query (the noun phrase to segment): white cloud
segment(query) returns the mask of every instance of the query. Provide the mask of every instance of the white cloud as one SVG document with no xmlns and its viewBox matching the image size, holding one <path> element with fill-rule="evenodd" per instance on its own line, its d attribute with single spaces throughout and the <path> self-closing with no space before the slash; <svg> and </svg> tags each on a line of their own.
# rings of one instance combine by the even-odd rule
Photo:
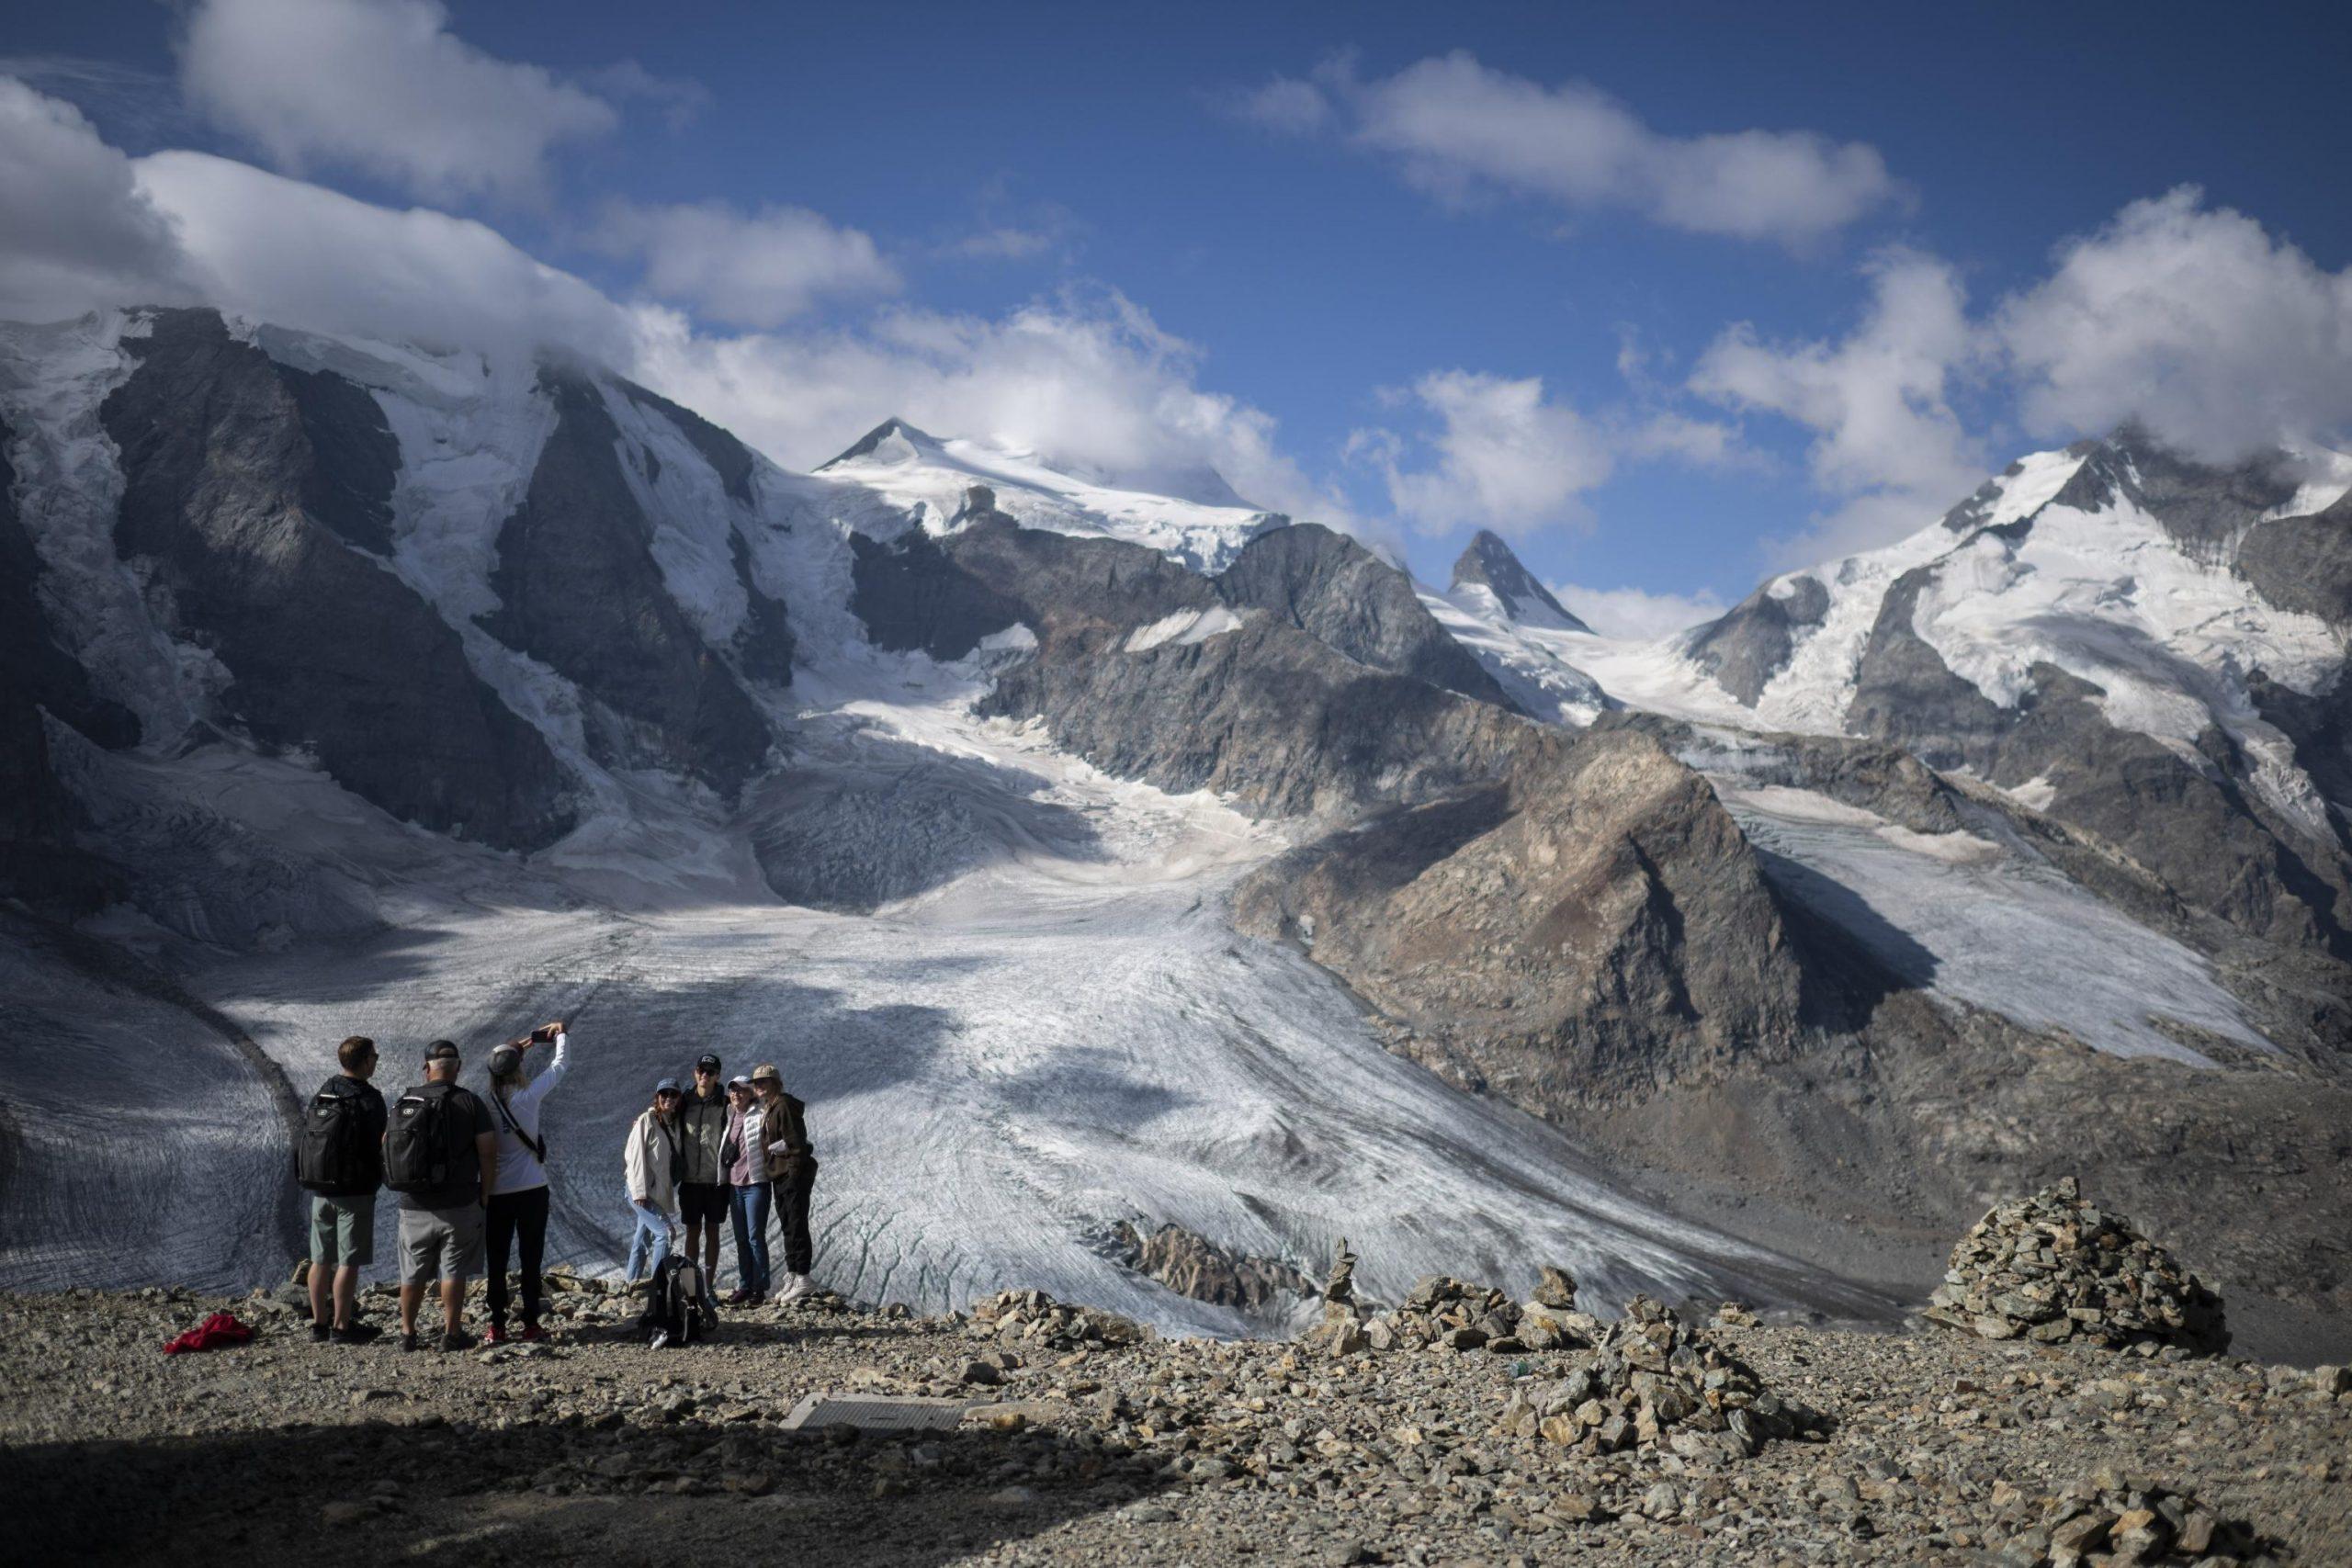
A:
<svg viewBox="0 0 2352 1568">
<path fill-rule="evenodd" d="M 225 128 L 248 138 L 277 165 L 294 172 L 322 164 L 357 170 L 435 201 L 486 195 L 513 199 L 536 197 L 545 190 L 548 152 L 562 143 L 607 133 L 619 120 L 609 102 L 535 65 L 497 60 L 453 36 L 446 7 L 435 0 L 199 0 L 179 49 L 183 87 L 191 103 Z"/>
<path fill-rule="evenodd" d="M 692 307 L 703 319 L 727 325 L 767 329 L 805 313 L 822 298 L 893 293 L 901 286 L 899 274 L 865 231 L 838 226 L 806 208 L 773 205 L 747 214 L 718 202 L 650 207 L 616 201 L 608 205 L 596 238 L 602 249 L 643 259 L 645 288 L 659 299 Z"/>
<path fill-rule="evenodd" d="M 484 224 L 423 209 L 389 209 L 234 161 L 190 152 L 166 152 L 136 161 L 138 190 L 174 221 L 204 301 L 279 325 L 522 352 L 550 344 L 624 365 L 631 352 L 633 327 L 628 314 L 581 278 L 537 261 Z"/>
<path fill-rule="evenodd" d="M 131 162 L 102 140 L 78 109 L 10 77 L 0 76 L 0 313 L 22 319 L 60 319 L 127 299 L 169 302 L 186 292 L 181 256 L 169 220 L 138 188 Z"/>
<path fill-rule="evenodd" d="M 1306 134 L 1324 130 L 1337 118 L 1333 106 L 1321 88 L 1312 82 L 1277 76 L 1259 87 L 1230 96 L 1227 105 L 1234 116 L 1270 130 L 1288 134 Z"/>
<path fill-rule="evenodd" d="M 2198 188 L 2184 186 L 2158 198 L 2133 202 L 2100 231 L 2061 247 L 2052 276 L 2005 302 L 1991 326 L 2020 382 L 2021 412 L 2030 427 L 2052 434 L 2094 434 L 2135 418 L 2169 444 L 2220 462 L 2282 438 L 2339 437 L 2352 423 L 2352 270 L 2326 273 L 2293 244 L 2272 238 L 2257 221 L 2229 209 L 2207 209 Z"/>
<path fill-rule="evenodd" d="M 1463 369 L 1425 374 L 1412 388 L 1411 396 L 1438 423 L 1423 442 L 1410 443 L 1388 430 L 1358 431 L 1350 442 L 1352 452 L 1369 457 L 1383 472 L 1392 505 L 1401 516 L 1426 533 L 1443 534 L 1464 525 L 1481 525 L 1515 536 L 1579 515 L 1578 498 L 1611 477 L 1616 457 L 1604 433 L 1569 406 L 1546 400 L 1541 378 L 1512 379 Z M 1415 467 L 1407 457 L 1423 446 L 1428 461 Z"/>
<path fill-rule="evenodd" d="M 1546 397 L 1541 378 L 1511 378 L 1458 369 L 1426 374 L 1406 393 L 1386 394 L 1393 401 L 1411 400 L 1436 423 L 1419 439 L 1382 427 L 1352 432 L 1348 452 L 1381 471 L 1395 511 L 1422 532 L 1442 535 L 1469 525 L 1520 537 L 1548 525 L 1583 521 L 1582 495 L 1611 479 L 1621 460 L 1672 458 L 1700 466 L 1725 466 L 1749 460 L 1730 427 L 1659 410 L 1639 414 L 1614 409 L 1594 418 Z"/>
<path fill-rule="evenodd" d="M 1689 380 L 1690 390 L 1728 406 L 1781 415 L 1814 433 L 1807 459 L 1813 482 L 1838 504 L 1788 547 L 1799 551 L 1851 549 L 1883 544 L 1928 524 L 1975 486 L 1985 467 L 1983 454 L 1951 405 L 1951 386 L 1979 352 L 1979 338 L 1966 313 L 1964 289 L 1948 264 L 1917 252 L 1893 249 L 1876 255 L 1865 269 L 1872 295 L 1859 324 L 1843 340 L 1769 344 L 1747 322 L 1729 328 L 1702 355 Z"/>
<path fill-rule="evenodd" d="M 1282 78 L 1237 100 L 1236 113 L 1262 125 L 1304 135 L 1338 124 L 1355 146 L 1399 158 L 1408 180 L 1445 199 L 1498 192 L 1544 200 L 1568 209 L 1623 209 L 1687 231 L 1804 246 L 1903 197 L 1878 151 L 1860 142 L 1838 142 L 1814 132 L 1748 130 L 1679 138 L 1655 130 L 1624 105 L 1589 85 L 1573 82 L 1553 87 L 1487 67 L 1465 51 L 1421 60 L 1385 79 L 1363 80 L 1347 58 L 1328 63 L 1309 81 Z"/>
<path fill-rule="evenodd" d="M 639 373 L 650 385 L 733 430 L 787 466 L 805 468 L 830 458 L 884 417 L 896 414 L 934 433 L 989 438 L 1137 487 L 1196 491 L 1207 468 L 1258 504 L 1347 526 L 1357 522 L 1335 493 L 1313 483 L 1278 446 L 1273 418 L 1247 403 L 1198 386 L 1198 349 L 1161 331 L 1143 310 L 1114 292 L 1069 293 L 993 318 L 906 309 L 886 310 L 864 330 L 708 337 L 674 311 L 643 310 Z"/>
<path fill-rule="evenodd" d="M 516 353 L 556 347 L 602 361 L 679 398 L 790 467 L 813 467 L 894 412 L 943 433 L 991 436 L 1130 485 L 1202 493 L 1211 471 L 1257 503 L 1354 528 L 1362 525 L 1333 490 L 1313 483 L 1280 448 L 1274 419 L 1259 408 L 1200 385 L 1201 353 L 1114 290 L 1068 291 L 994 318 L 889 308 L 854 327 L 712 335 L 673 308 L 618 304 L 582 278 L 539 262 L 483 223 L 426 209 L 394 210 L 219 156 L 175 150 L 131 161 L 106 144 L 71 107 L 0 78 L 0 309 L 16 317 L 65 315 L 98 306 L 194 300 L 281 326 Z"/>
<path fill-rule="evenodd" d="M 1653 640 L 1720 615 L 1726 607 L 1713 592 L 1703 591 L 1692 595 L 1653 593 L 1633 588 L 1602 590 L 1567 583 L 1549 585 L 1563 605 L 1602 636 L 1636 640 Z"/>
</svg>

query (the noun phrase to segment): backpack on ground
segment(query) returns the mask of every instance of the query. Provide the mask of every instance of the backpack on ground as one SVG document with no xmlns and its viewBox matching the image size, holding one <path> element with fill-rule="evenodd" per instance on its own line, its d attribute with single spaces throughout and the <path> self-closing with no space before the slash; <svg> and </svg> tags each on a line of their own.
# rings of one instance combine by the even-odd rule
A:
<svg viewBox="0 0 2352 1568">
<path fill-rule="evenodd" d="M 390 1110 L 385 1148 L 385 1184 L 398 1193 L 425 1193 L 449 1185 L 453 1163 L 449 1130 L 453 1118 L 448 1103 L 450 1096 L 445 1086 L 430 1085 L 406 1090 Z"/>
<path fill-rule="evenodd" d="M 667 1254 L 653 1273 L 640 1325 L 650 1344 L 656 1348 L 683 1346 L 707 1337 L 713 1326 L 705 1314 L 700 1269 L 679 1249 Z"/>
<path fill-rule="evenodd" d="M 314 1192 L 354 1196 L 373 1193 L 379 1182 L 378 1150 L 366 1109 L 368 1101 L 364 1093 L 342 1089 L 335 1081 L 320 1089 L 308 1108 L 295 1152 L 298 1184 Z"/>
</svg>

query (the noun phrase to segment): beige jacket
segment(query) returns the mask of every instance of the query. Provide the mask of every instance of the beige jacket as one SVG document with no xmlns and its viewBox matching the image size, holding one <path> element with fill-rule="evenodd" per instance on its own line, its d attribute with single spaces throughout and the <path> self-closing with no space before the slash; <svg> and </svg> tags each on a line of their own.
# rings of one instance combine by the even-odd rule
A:
<svg viewBox="0 0 2352 1568">
<path fill-rule="evenodd" d="M 642 1197 L 674 1220 L 680 1215 L 676 1191 L 681 1137 L 674 1122 L 665 1128 L 650 1108 L 639 1115 L 628 1134 L 624 1151 L 627 1194 L 632 1202 Z"/>
</svg>

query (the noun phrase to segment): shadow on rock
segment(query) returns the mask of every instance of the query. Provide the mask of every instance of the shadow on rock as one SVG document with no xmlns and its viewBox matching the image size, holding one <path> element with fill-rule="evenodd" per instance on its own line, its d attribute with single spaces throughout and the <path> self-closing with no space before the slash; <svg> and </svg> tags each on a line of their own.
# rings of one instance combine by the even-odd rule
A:
<svg viewBox="0 0 2352 1568">
<path fill-rule="evenodd" d="M 1940 966 L 1935 953 L 1891 922 L 1851 889 L 1800 862 L 1756 846 L 1757 861 L 1804 957 L 1801 1007 L 1807 1022 L 1825 1027 L 1853 1028 L 1867 1020 L 1879 1002 L 1897 991 L 1929 988 Z"/>
<path fill-rule="evenodd" d="M 820 1549 L 828 1563 L 933 1564 L 963 1558 L 1162 1491 L 1174 1483 L 1157 1465 L 1049 1430 L 793 1434 L 763 1425 L 670 1421 L 651 1407 L 637 1417 L 566 1418 L 515 1426 L 390 1422 L 27 1446 L 0 1450 L 0 1492 L 17 1500 L 3 1562 L 232 1562 L 252 1564 L 315 1560 L 322 1547 L 378 1560 L 431 1563 L 768 1562 L 785 1540 Z"/>
<path fill-rule="evenodd" d="M 781 899 L 809 907 L 857 914 L 932 890 L 970 872 L 1031 853 L 1086 862 L 1103 858 L 1096 829 L 1081 811 L 1042 796 L 1049 783 L 1037 774 L 878 735 L 860 735 L 845 756 L 800 765 L 761 786 L 752 811 L 753 846 L 764 879 Z"/>
</svg>

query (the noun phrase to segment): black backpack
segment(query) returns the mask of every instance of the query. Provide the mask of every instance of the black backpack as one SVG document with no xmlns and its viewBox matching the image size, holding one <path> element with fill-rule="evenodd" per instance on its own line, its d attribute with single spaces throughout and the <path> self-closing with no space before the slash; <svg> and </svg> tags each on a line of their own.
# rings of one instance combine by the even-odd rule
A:
<svg viewBox="0 0 2352 1568">
<path fill-rule="evenodd" d="M 707 1337 L 714 1325 L 705 1316 L 699 1268 L 678 1248 L 666 1255 L 651 1277 L 646 1306 L 639 1323 L 650 1345 L 655 1348 L 681 1347 Z"/>
<path fill-rule="evenodd" d="M 384 1183 L 394 1191 L 409 1194 L 431 1192 L 450 1186 L 453 1168 L 451 1127 L 457 1120 L 449 1102 L 454 1091 L 443 1085 L 424 1085 L 406 1090 L 390 1110 L 385 1148 Z"/>
<path fill-rule="evenodd" d="M 379 1182 L 379 1152 L 365 1090 L 346 1089 L 340 1078 L 322 1086 L 309 1105 L 295 1152 L 298 1184 L 313 1192 L 347 1196 L 372 1195 Z"/>
</svg>

